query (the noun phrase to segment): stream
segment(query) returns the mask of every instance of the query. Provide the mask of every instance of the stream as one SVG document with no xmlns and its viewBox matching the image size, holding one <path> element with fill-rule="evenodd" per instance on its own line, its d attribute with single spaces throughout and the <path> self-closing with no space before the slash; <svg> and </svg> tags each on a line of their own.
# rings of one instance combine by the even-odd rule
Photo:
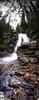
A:
<svg viewBox="0 0 39 100">
<path fill-rule="evenodd" d="M 35 65 L 31 63 L 31 65 L 29 65 L 29 62 L 33 62 L 36 63 L 36 61 L 35 59 L 37 58 L 34 58 L 34 61 L 32 57 L 29 61 L 28 59 L 30 58 L 25 58 L 28 56 L 22 55 L 21 56 L 22 51 L 19 52 L 18 48 L 23 44 L 24 45 L 25 44 L 29 44 L 30 41 L 26 34 L 24 34 L 20 33 L 19 35 L 18 33 L 18 39 L 16 45 L 14 49 L 14 52 L 8 56 L 1 58 L 0 59 L 0 68 L 1 72 L 0 70 L 1 73 L 2 70 L 2 74 L 0 73 L 0 96 L 0 100 L 39 100 L 38 97 L 39 99 L 38 95 L 36 98 L 36 90 L 37 92 L 36 88 L 37 89 L 33 83 L 29 81 L 24 80 L 24 73 L 25 73 L 27 68 L 31 66 L 35 66 Z M 17 51 L 18 49 L 19 54 L 18 56 Z M 39 89 L 38 87 L 38 91 L 39 93 Z M 19 55 L 19 60 L 18 58 Z M 35 87 L 35 91 L 34 90 Z M 35 96 L 34 95 L 35 92 Z M 31 72 L 31 69 L 30 70 Z M 33 77 L 33 74 L 32 75 Z"/>
<path fill-rule="evenodd" d="M 29 43 L 29 40 L 26 34 L 19 33 L 21 34 L 18 35 L 18 39 L 13 53 L 6 57 L 0 58 L 0 64 L 4 64 L 8 63 L 6 64 L 11 63 L 15 60 L 17 60 L 17 53 L 16 53 L 19 46 L 20 48 L 21 44 L 25 43 Z"/>
</svg>

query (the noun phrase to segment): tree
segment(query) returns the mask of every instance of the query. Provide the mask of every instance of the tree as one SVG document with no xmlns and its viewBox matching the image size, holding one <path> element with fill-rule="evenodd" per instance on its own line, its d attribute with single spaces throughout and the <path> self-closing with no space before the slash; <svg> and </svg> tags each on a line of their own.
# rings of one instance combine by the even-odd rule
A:
<svg viewBox="0 0 39 100">
<path fill-rule="evenodd" d="M 18 23 L 16 29 L 17 34 L 18 33 L 22 32 L 21 31 L 21 27 Z"/>
<path fill-rule="evenodd" d="M 7 5 L 9 8 L 5 16 L 4 15 L 4 19 L 7 15 L 8 17 L 8 13 L 9 15 L 11 11 L 12 13 L 17 10 L 15 9 L 18 9 L 18 11 L 17 13 L 19 13 L 23 14 L 23 12 L 26 14 L 24 14 L 27 18 L 29 22 L 33 16 L 38 14 L 39 16 L 39 0 L 0 0 L 2 3 L 5 2 L 4 5 Z M 9 20 L 10 20 L 10 19 L 9 18 Z"/>
<path fill-rule="evenodd" d="M 22 33 L 26 33 L 27 28 L 27 24 L 25 19 L 25 15 L 23 11 L 21 19 L 21 31 Z"/>
<path fill-rule="evenodd" d="M 0 20 L 0 39 L 4 34 L 4 33 L 12 31 L 11 30 L 11 28 L 8 23 L 6 24 L 4 20 Z"/>
<path fill-rule="evenodd" d="M 5 14 L 4 19 L 8 16 L 8 14 L 10 14 L 10 17 L 9 17 L 9 23 L 10 23 L 10 17 L 11 17 L 11 13 L 10 12 L 12 12 L 12 13 L 18 9 L 17 15 L 18 13 L 21 14 L 21 21 L 23 17 L 23 13 L 24 13 L 24 19 L 23 18 L 24 22 L 23 21 L 21 22 L 21 28 L 23 28 L 23 30 L 22 31 L 25 30 L 25 27 L 24 26 L 26 26 L 27 27 L 28 24 L 28 30 L 30 30 L 30 31 L 35 31 L 39 35 L 39 27 L 38 27 L 39 26 L 39 0 L 0 0 L 3 3 L 4 2 L 4 5 L 7 5 L 10 8 L 7 10 L 7 13 Z M 25 22 L 25 17 L 27 18 L 27 26 Z M 23 22 L 23 25 L 22 25 Z M 25 25 L 24 24 L 25 23 Z"/>
</svg>

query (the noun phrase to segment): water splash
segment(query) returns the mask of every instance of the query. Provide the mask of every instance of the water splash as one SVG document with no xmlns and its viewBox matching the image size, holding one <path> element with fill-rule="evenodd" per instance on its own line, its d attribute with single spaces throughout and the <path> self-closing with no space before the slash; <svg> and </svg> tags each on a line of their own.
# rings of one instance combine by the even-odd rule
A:
<svg viewBox="0 0 39 100">
<path fill-rule="evenodd" d="M 7 57 L 1 58 L 0 59 L 0 63 L 2 64 L 6 64 L 10 63 L 15 60 L 17 60 L 17 54 L 13 52 L 14 53 Z"/>
<path fill-rule="evenodd" d="M 16 60 L 17 60 L 17 53 L 16 55 L 17 48 L 21 46 L 21 44 L 25 43 L 29 43 L 29 39 L 26 34 L 19 33 L 21 34 L 18 35 L 18 39 L 13 53 L 11 54 L 10 55 L 10 56 L 2 58 L 0 58 L 0 64 L 10 63 Z"/>
</svg>

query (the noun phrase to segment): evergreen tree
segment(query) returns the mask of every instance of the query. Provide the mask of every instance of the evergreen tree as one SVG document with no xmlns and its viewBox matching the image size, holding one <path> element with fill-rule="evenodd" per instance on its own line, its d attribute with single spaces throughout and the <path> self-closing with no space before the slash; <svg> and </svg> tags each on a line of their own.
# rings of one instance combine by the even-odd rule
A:
<svg viewBox="0 0 39 100">
<path fill-rule="evenodd" d="M 7 17 L 9 13 L 10 14 L 11 11 L 12 13 L 17 10 L 16 9 L 18 9 L 18 13 L 21 13 L 22 17 L 21 17 L 21 29 L 22 29 L 22 32 L 25 32 L 27 28 L 27 30 L 32 33 L 31 31 L 33 31 L 36 37 L 37 36 L 38 39 L 39 36 L 38 35 L 39 35 L 39 0 L 0 0 L 2 3 L 5 2 L 4 5 L 8 6 L 9 8 L 5 16 L 4 16 L 4 19 L 5 19 L 5 17 Z M 25 22 L 25 16 L 27 17 L 28 20 L 28 24 L 26 25 L 26 22 Z M 9 18 L 9 22 L 10 22 L 10 18 Z M 31 35 L 31 36 L 33 36 Z M 6 1 L 6 2 L 5 1 Z M 13 8 L 13 9 L 12 9 Z M 11 16 L 10 16 L 11 17 Z M 36 33 L 36 34 L 35 33 Z M 30 35 L 30 34 L 29 35 Z"/>
<path fill-rule="evenodd" d="M 17 34 L 18 33 L 22 32 L 21 31 L 21 27 L 18 23 L 16 29 Z"/>
<path fill-rule="evenodd" d="M 21 29 L 22 33 L 26 33 L 27 25 L 27 24 L 25 20 L 25 15 L 23 11 L 21 19 Z"/>
</svg>

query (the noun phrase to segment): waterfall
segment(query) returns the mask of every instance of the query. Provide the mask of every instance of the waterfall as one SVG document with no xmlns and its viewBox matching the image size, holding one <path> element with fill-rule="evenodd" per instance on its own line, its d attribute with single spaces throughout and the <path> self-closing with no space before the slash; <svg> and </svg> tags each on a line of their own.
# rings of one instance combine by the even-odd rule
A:
<svg viewBox="0 0 39 100">
<path fill-rule="evenodd" d="M 26 34 L 24 34 L 20 33 L 18 36 L 18 38 L 16 46 L 14 50 L 16 52 L 18 47 L 22 46 L 20 45 L 24 43 L 29 43 L 29 39 Z"/>
<path fill-rule="evenodd" d="M 29 43 L 29 39 L 26 34 L 24 34 L 20 33 L 19 35 L 18 33 L 18 39 L 13 53 L 11 54 L 9 55 L 11 56 L 0 58 L 0 64 L 4 64 L 7 63 L 7 64 L 12 62 L 16 60 L 17 60 L 17 52 L 16 54 L 17 48 L 21 46 L 21 44 L 25 43 Z"/>
</svg>

